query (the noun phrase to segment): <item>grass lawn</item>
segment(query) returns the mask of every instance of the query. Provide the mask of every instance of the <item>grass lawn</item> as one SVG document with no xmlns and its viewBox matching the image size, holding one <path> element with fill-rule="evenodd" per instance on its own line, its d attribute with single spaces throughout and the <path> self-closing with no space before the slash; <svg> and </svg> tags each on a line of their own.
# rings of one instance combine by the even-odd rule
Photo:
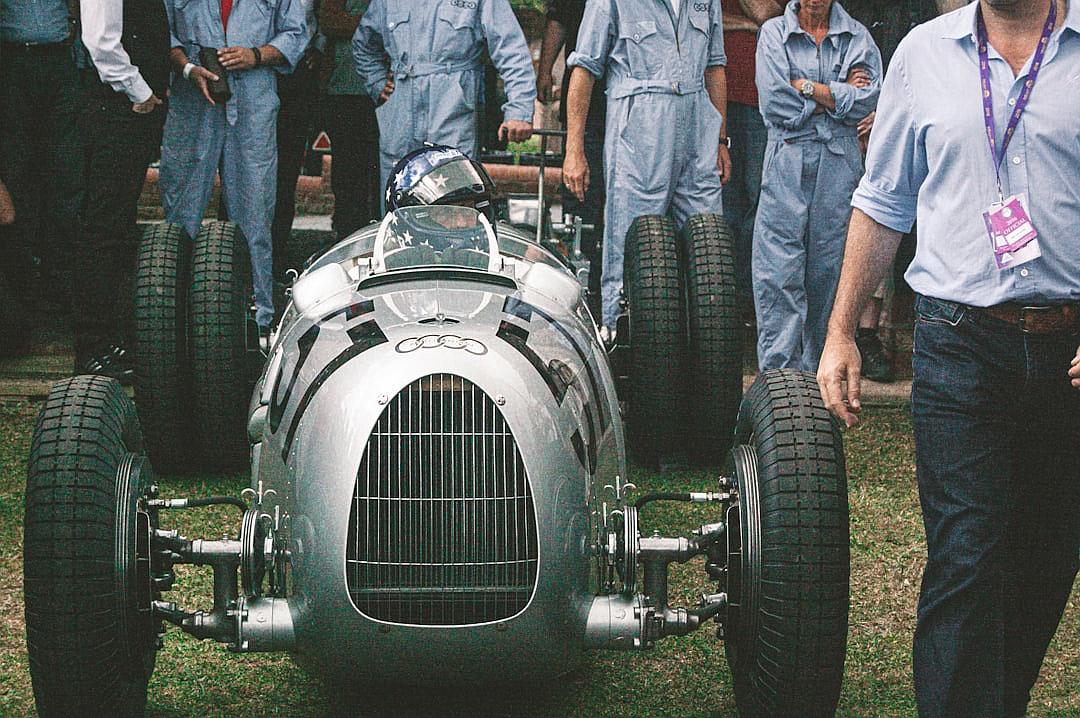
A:
<svg viewBox="0 0 1080 718">
<path fill-rule="evenodd" d="M 319 716 L 333 713 L 366 716 L 665 716 L 676 717 L 736 715 L 722 646 L 708 629 L 683 639 L 668 639 L 650 654 L 593 654 L 587 668 L 558 685 L 477 695 L 423 696 L 412 691 L 364 695 L 360 709 L 335 701 L 335 691 L 302 671 L 283 655 L 231 655 L 218 645 L 196 641 L 172 628 L 159 655 L 150 691 L 148 715 L 175 718 L 183 716 Z M 852 610 L 845 685 L 839 714 L 845 716 L 914 716 L 909 653 L 924 546 L 914 478 L 910 425 L 905 409 L 900 405 L 868 408 L 868 424 L 847 436 L 852 517 Z M 23 630 L 21 551 L 24 470 L 36 407 L 26 404 L 0 405 L 0 717 L 33 716 L 33 700 L 27 668 Z M 1046 660 L 1028 715 L 1061 718 L 1080 715 L 1080 590 L 1076 589 Z M 165 519 L 191 537 L 234 534 L 238 524 L 235 509 L 179 512 Z M 665 506 L 647 510 L 642 529 L 685 534 L 709 515 L 701 509 Z M 236 494 L 245 485 L 243 476 L 210 476 L 163 481 L 167 494 Z M 188 606 L 208 607 L 211 583 L 208 571 L 181 568 L 175 599 Z M 672 602 L 686 604 L 708 586 L 697 563 L 675 568 Z M 642 490 L 708 485 L 707 477 L 696 473 L 661 479 L 635 471 L 631 478 Z"/>
</svg>

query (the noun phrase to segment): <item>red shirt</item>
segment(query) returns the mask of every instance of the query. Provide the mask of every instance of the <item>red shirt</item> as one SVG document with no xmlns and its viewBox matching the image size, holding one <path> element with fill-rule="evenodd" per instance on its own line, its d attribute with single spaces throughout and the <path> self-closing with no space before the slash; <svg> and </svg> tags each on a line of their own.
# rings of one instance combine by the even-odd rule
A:
<svg viewBox="0 0 1080 718">
<path fill-rule="evenodd" d="M 726 71 L 728 100 L 756 107 L 758 103 L 758 95 L 755 81 L 757 36 L 754 32 L 744 31 L 724 31 L 725 52 L 728 60 Z M 724 18 L 746 18 L 737 0 L 722 0 L 722 10 Z"/>
<path fill-rule="evenodd" d="M 227 30 L 228 21 L 233 5 L 234 0 L 220 0 L 221 15 L 223 22 L 223 28 Z"/>
</svg>

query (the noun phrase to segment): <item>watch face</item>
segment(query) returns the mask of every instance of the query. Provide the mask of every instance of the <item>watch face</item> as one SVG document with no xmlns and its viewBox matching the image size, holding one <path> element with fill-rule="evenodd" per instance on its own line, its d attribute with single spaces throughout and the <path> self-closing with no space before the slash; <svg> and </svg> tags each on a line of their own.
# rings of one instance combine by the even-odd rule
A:
<svg viewBox="0 0 1080 718">
<path fill-rule="evenodd" d="M 802 94 L 807 97 L 813 96 L 814 89 L 814 85 L 812 81 L 807 80 L 802 86 Z"/>
</svg>

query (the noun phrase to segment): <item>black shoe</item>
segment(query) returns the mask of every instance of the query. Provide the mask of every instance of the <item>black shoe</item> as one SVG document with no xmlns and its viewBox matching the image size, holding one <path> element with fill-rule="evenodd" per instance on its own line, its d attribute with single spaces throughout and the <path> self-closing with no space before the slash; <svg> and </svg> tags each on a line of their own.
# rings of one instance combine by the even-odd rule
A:
<svg viewBox="0 0 1080 718">
<path fill-rule="evenodd" d="M 84 359 L 77 363 L 76 374 L 103 376 L 113 378 L 119 381 L 124 385 L 128 385 L 132 382 L 134 374 L 134 368 L 129 358 L 128 352 L 122 347 L 110 344 L 107 348 Z"/>
<path fill-rule="evenodd" d="M 895 380 L 895 373 L 892 363 L 889 359 L 880 340 L 875 331 L 866 331 L 860 330 L 856 337 L 856 343 L 862 358 L 862 376 L 876 382 L 887 383 Z"/>
</svg>

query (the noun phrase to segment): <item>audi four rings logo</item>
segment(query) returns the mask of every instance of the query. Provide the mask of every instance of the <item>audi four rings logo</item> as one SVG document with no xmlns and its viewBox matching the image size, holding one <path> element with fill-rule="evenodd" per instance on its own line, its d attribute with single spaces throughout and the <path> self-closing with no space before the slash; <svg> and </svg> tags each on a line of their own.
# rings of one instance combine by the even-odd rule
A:
<svg viewBox="0 0 1080 718">
<path fill-rule="evenodd" d="M 474 339 L 464 338 L 452 334 L 440 335 L 431 334 L 423 336 L 406 339 L 400 342 L 396 347 L 397 353 L 410 353 L 420 349 L 432 349 L 441 347 L 449 349 L 461 349 L 478 356 L 486 354 L 487 349 L 484 344 Z"/>
<path fill-rule="evenodd" d="M 467 9 L 477 9 L 477 2 L 470 0 L 451 0 L 450 4 L 454 7 L 462 8 Z"/>
</svg>

